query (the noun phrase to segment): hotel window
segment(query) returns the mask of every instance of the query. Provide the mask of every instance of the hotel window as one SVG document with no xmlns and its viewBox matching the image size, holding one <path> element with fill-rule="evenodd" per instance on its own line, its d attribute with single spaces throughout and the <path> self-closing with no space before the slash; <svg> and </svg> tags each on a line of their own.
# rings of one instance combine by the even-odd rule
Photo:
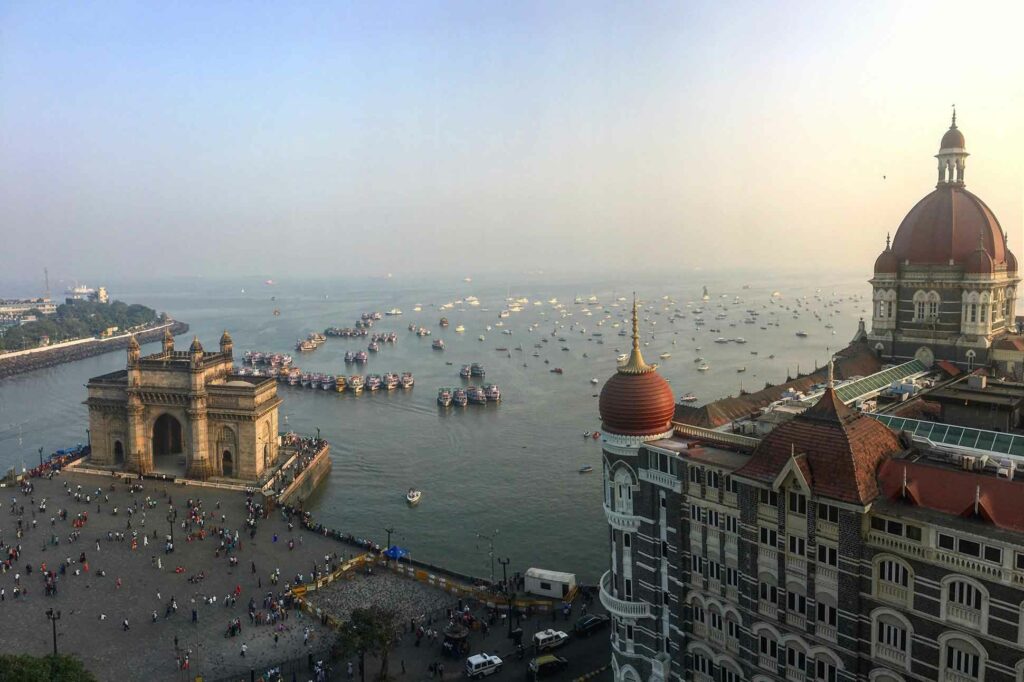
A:
<svg viewBox="0 0 1024 682">
<path fill-rule="evenodd" d="M 661 543 L 661 554 L 662 558 L 667 558 L 669 551 L 669 545 L 667 541 L 663 540 Z"/>
<path fill-rule="evenodd" d="M 937 317 L 939 312 L 939 303 L 936 301 L 930 301 L 928 305 L 928 315 L 933 318 Z"/>
<path fill-rule="evenodd" d="M 700 574 L 701 572 L 701 565 L 700 563 L 701 559 L 698 555 L 694 554 L 691 557 L 691 571 Z"/>
<path fill-rule="evenodd" d="M 984 556 L 985 560 L 994 563 L 1002 564 L 1002 549 L 997 547 L 987 546 L 984 547 Z"/>
<path fill-rule="evenodd" d="M 820 543 L 817 545 L 817 558 L 819 563 L 833 567 L 837 567 L 838 563 L 838 553 L 836 547 Z"/>
<path fill-rule="evenodd" d="M 737 533 L 738 522 L 737 517 L 729 515 L 724 515 L 724 529 L 729 533 Z"/>
<path fill-rule="evenodd" d="M 716 611 L 712 610 L 710 613 L 709 623 L 711 627 L 715 630 L 720 631 L 722 630 L 722 617 L 720 613 Z"/>
<path fill-rule="evenodd" d="M 978 679 L 981 671 L 981 657 L 971 644 L 964 640 L 952 639 L 946 644 L 944 677 L 949 680 Z"/>
<path fill-rule="evenodd" d="M 708 563 L 709 573 L 709 578 L 713 580 L 721 580 L 721 575 L 722 565 L 716 562 L 711 561 Z"/>
<path fill-rule="evenodd" d="M 739 621 L 735 620 L 735 617 L 732 618 L 726 617 L 726 632 L 728 639 L 735 640 L 739 638 L 740 626 Z"/>
<path fill-rule="evenodd" d="M 836 682 L 837 678 L 837 668 L 829 662 L 824 660 L 818 659 L 815 666 L 815 678 L 816 682 Z"/>
<path fill-rule="evenodd" d="M 727 491 L 731 493 L 738 494 L 739 490 L 739 483 L 734 479 L 730 476 L 726 476 L 726 487 Z"/>
<path fill-rule="evenodd" d="M 1016 569 L 1024 571 L 1024 552 L 1017 552 L 1015 556 L 1015 563 Z"/>
<path fill-rule="evenodd" d="M 690 516 L 691 520 L 695 523 L 700 523 L 702 515 L 700 506 L 695 505 L 690 505 Z"/>
<path fill-rule="evenodd" d="M 769 546 L 773 548 L 777 547 L 777 531 L 774 529 L 766 527 L 760 527 L 760 540 L 761 544 Z"/>
<path fill-rule="evenodd" d="M 627 624 L 626 627 L 626 636 L 627 640 L 632 640 L 634 635 L 634 630 L 633 625 Z"/>
<path fill-rule="evenodd" d="M 759 653 L 768 656 L 772 658 L 776 658 L 778 653 L 778 644 L 769 634 L 763 633 L 759 637 Z"/>
<path fill-rule="evenodd" d="M 822 521 L 833 523 L 838 523 L 839 517 L 839 508 L 833 505 L 822 503 L 818 503 L 817 508 L 817 518 Z"/>
<path fill-rule="evenodd" d="M 886 317 L 891 318 L 894 316 L 894 302 L 890 301 L 886 303 Z"/>
<path fill-rule="evenodd" d="M 982 595 L 981 591 L 971 584 L 966 582 L 954 580 L 948 584 L 946 597 L 950 602 L 969 609 L 980 611 L 982 607 Z"/>
<path fill-rule="evenodd" d="M 799 593 L 791 590 L 787 590 L 786 597 L 786 608 L 791 612 L 798 613 L 803 616 L 806 612 L 806 599 L 805 595 Z"/>
<path fill-rule="evenodd" d="M 743 678 L 741 674 L 731 670 L 727 669 L 723 669 L 722 682 L 743 682 Z"/>
<path fill-rule="evenodd" d="M 789 501 L 789 512 L 795 514 L 803 516 L 806 515 L 807 500 L 806 496 L 800 493 L 791 491 L 788 495 Z"/>
<path fill-rule="evenodd" d="M 700 470 L 698 467 L 694 467 L 690 466 L 689 469 L 689 482 L 691 483 L 700 484 L 701 480 L 700 474 Z"/>
<path fill-rule="evenodd" d="M 804 557 L 806 554 L 806 540 L 802 537 L 794 535 L 788 535 L 788 548 L 789 554 L 800 557 Z"/>
<path fill-rule="evenodd" d="M 701 654 L 694 654 L 693 663 L 693 670 L 706 676 L 712 676 L 712 664 L 710 660 Z"/>
<path fill-rule="evenodd" d="M 761 489 L 759 492 L 759 503 L 774 507 L 777 507 L 779 502 L 779 496 L 777 491 L 766 489 Z"/>
<path fill-rule="evenodd" d="M 721 474 L 717 471 L 709 469 L 707 473 L 707 483 L 708 487 L 716 489 L 720 487 L 720 480 Z"/>
<path fill-rule="evenodd" d="M 816 605 L 816 609 L 817 621 L 832 627 L 837 627 L 837 610 L 835 606 L 823 603 L 819 601 Z"/>
<path fill-rule="evenodd" d="M 980 308 L 980 322 L 985 323 L 987 320 L 988 303 L 984 303 L 979 306 Z"/>
<path fill-rule="evenodd" d="M 801 675 L 805 670 L 806 664 L 806 655 L 803 651 L 792 646 L 788 646 L 786 650 L 786 668 Z"/>
<path fill-rule="evenodd" d="M 738 570 L 734 568 L 726 567 L 726 585 L 730 587 L 738 587 Z"/>
<path fill-rule="evenodd" d="M 631 533 L 622 533 L 622 544 L 625 549 L 631 549 Z"/>
<path fill-rule="evenodd" d="M 924 319 L 925 315 L 925 308 L 926 304 L 924 300 L 920 300 L 915 302 L 915 318 L 919 320 Z"/>
<path fill-rule="evenodd" d="M 882 318 L 886 318 L 887 302 L 883 301 L 879 301 L 878 306 L 878 316 Z"/>
<path fill-rule="evenodd" d="M 977 321 L 977 304 L 971 303 L 968 307 L 968 318 L 969 322 L 973 323 Z"/>
<path fill-rule="evenodd" d="M 763 601 L 776 604 L 778 600 L 778 590 L 777 586 L 762 582 L 760 584 L 759 591 L 760 599 Z"/>
<path fill-rule="evenodd" d="M 627 577 L 624 581 L 624 593 L 626 601 L 632 599 L 632 580 Z"/>
<path fill-rule="evenodd" d="M 718 528 L 720 519 L 718 510 L 708 508 L 706 511 L 706 521 L 709 526 L 714 528 Z"/>
<path fill-rule="evenodd" d="M 878 572 L 879 580 L 895 584 L 903 587 L 907 587 L 909 583 L 909 577 L 908 572 L 904 565 L 892 560 L 885 560 L 879 563 Z"/>
<path fill-rule="evenodd" d="M 705 610 L 700 604 L 696 603 L 692 607 L 692 618 L 695 623 L 705 623 Z"/>
<path fill-rule="evenodd" d="M 906 652 L 907 638 L 907 630 L 894 622 L 890 622 L 879 620 L 877 624 L 876 633 L 876 641 L 881 644 L 897 649 L 901 652 Z M 894 620 L 890 615 L 889 620 Z"/>
</svg>

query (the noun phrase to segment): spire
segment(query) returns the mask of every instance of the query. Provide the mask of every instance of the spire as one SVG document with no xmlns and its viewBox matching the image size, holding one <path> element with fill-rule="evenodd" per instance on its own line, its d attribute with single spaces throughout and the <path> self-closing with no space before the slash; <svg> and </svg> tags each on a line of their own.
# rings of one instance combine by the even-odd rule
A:
<svg viewBox="0 0 1024 682">
<path fill-rule="evenodd" d="M 632 350 L 626 363 L 618 368 L 618 372 L 622 374 L 643 374 L 654 371 L 657 366 L 645 364 L 640 349 L 639 329 L 638 320 L 638 309 L 636 296 L 634 291 L 633 307 L 632 310 Z"/>
<path fill-rule="evenodd" d="M 891 233 L 887 232 L 886 241 L 886 251 L 890 250 L 890 234 Z"/>
<path fill-rule="evenodd" d="M 955 129 L 957 127 L 956 124 L 956 113 L 955 104 L 953 104 L 952 107 L 952 116 L 951 125 L 950 127 Z"/>
<path fill-rule="evenodd" d="M 834 389 L 834 359 L 830 357 L 828 364 L 828 381 L 827 385 L 829 389 Z"/>
</svg>

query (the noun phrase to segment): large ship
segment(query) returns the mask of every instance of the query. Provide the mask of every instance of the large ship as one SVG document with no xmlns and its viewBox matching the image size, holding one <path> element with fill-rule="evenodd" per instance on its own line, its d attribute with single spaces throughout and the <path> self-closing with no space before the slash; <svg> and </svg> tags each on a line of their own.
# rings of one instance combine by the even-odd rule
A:
<svg viewBox="0 0 1024 682">
<path fill-rule="evenodd" d="M 471 376 L 476 377 L 485 377 L 485 370 L 484 366 L 480 363 L 472 363 L 470 367 L 470 372 Z"/>
<path fill-rule="evenodd" d="M 451 388 L 444 388 L 439 389 L 437 399 L 438 404 L 445 407 L 450 406 L 452 402 L 452 396 L 453 392 Z"/>
<path fill-rule="evenodd" d="M 384 389 L 389 391 L 396 389 L 399 385 L 399 379 L 398 375 L 392 372 L 386 372 L 382 378 Z"/>
<path fill-rule="evenodd" d="M 466 406 L 468 403 L 468 396 L 466 390 L 462 388 L 457 388 L 454 392 L 452 398 L 453 403 L 458 406 Z"/>
<path fill-rule="evenodd" d="M 354 354 L 354 362 L 360 364 L 364 364 L 368 362 L 369 357 L 367 351 L 359 351 Z"/>
<path fill-rule="evenodd" d="M 360 375 L 351 375 L 347 381 L 348 388 L 352 393 L 357 395 L 363 392 L 364 386 L 364 378 Z"/>
<path fill-rule="evenodd" d="M 410 372 L 403 372 L 400 378 L 400 382 L 401 386 L 405 389 L 412 388 L 414 384 L 414 375 Z"/>
<path fill-rule="evenodd" d="M 484 386 L 484 393 L 488 402 L 495 402 L 500 401 L 501 397 L 500 390 L 496 384 L 489 384 Z"/>
<path fill-rule="evenodd" d="M 441 350 L 443 351 L 445 347 L 443 339 L 435 339 L 432 343 L 432 348 L 435 350 Z"/>
<path fill-rule="evenodd" d="M 372 374 L 367 375 L 365 383 L 366 388 L 371 391 L 376 391 L 380 389 L 382 385 L 382 381 L 380 375 Z"/>
</svg>

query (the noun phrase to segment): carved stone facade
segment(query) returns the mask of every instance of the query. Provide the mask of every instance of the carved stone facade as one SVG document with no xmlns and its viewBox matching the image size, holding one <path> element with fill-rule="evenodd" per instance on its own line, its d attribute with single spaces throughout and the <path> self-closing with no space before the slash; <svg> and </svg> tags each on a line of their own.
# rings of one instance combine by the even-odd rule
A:
<svg viewBox="0 0 1024 682">
<path fill-rule="evenodd" d="M 278 407 L 281 403 L 273 378 L 240 376 L 233 373 L 233 343 L 227 332 L 221 337 L 219 352 L 206 353 L 196 338 L 188 351 L 175 351 L 173 337 L 165 335 L 161 352 L 143 358 L 134 338 L 127 349 L 127 369 L 92 378 L 87 386 L 93 465 L 144 473 L 164 472 L 200 479 L 221 477 L 255 482 L 266 468 L 276 463 L 278 452 Z"/>
</svg>

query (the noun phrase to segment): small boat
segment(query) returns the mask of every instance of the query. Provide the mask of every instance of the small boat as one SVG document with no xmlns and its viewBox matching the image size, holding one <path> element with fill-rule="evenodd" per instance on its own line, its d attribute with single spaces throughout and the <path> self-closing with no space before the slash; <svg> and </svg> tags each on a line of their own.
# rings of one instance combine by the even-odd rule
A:
<svg viewBox="0 0 1024 682">
<path fill-rule="evenodd" d="M 478 340 L 482 342 L 483 341 L 485 340 L 485 336 L 484 335 L 480 335 L 479 337 L 478 335 Z"/>
<path fill-rule="evenodd" d="M 452 399 L 454 404 L 458 406 L 463 407 L 468 404 L 468 394 L 466 390 L 461 388 L 459 388 L 454 391 Z"/>
<path fill-rule="evenodd" d="M 358 395 L 362 393 L 364 389 L 364 379 L 362 375 L 351 375 L 348 380 L 348 389 L 354 394 Z"/>
<path fill-rule="evenodd" d="M 454 331 L 457 333 L 461 333 L 465 332 L 465 327 L 461 324 L 457 326 L 456 327 Z"/>
<path fill-rule="evenodd" d="M 391 316 L 397 316 L 402 315 L 402 311 L 400 309 L 394 308 L 388 311 L 387 311 L 386 315 Z"/>
<path fill-rule="evenodd" d="M 705 372 L 709 370 L 710 368 L 708 364 L 706 363 L 701 363 L 697 368 L 697 370 L 701 372 Z"/>
<path fill-rule="evenodd" d="M 443 351 L 445 347 L 443 339 L 435 339 L 432 343 L 432 348 L 435 350 L 441 350 Z"/>
<path fill-rule="evenodd" d="M 585 465 L 581 467 L 580 467 L 578 471 L 578 473 L 582 474 L 585 473 L 589 473 L 593 471 L 593 466 L 589 465 Z"/>
<path fill-rule="evenodd" d="M 737 373 L 741 373 L 746 372 L 746 367 L 744 366 L 740 366 L 742 367 L 737 368 Z"/>
<path fill-rule="evenodd" d="M 470 375 L 474 377 L 485 377 L 485 370 L 484 366 L 480 363 L 472 363 L 470 366 Z"/>
<path fill-rule="evenodd" d="M 447 318 L 446 317 L 442 317 L 439 322 L 440 326 L 445 328 L 449 326 L 449 322 Z"/>
<path fill-rule="evenodd" d="M 410 488 L 406 496 L 406 501 L 410 506 L 414 506 L 418 504 L 422 496 L 421 491 Z"/>
<path fill-rule="evenodd" d="M 601 435 L 599 431 L 594 431 L 591 435 L 591 439 L 597 440 L 600 436 Z"/>
<path fill-rule="evenodd" d="M 591 431 L 587 431 L 583 433 L 583 437 L 585 438 L 589 438 L 592 436 L 592 432 Z"/>
<path fill-rule="evenodd" d="M 400 378 L 400 383 L 402 388 L 405 389 L 412 388 L 414 384 L 414 375 L 410 372 L 403 372 Z"/>
<path fill-rule="evenodd" d="M 795 335 L 800 338 L 804 338 L 808 337 L 808 333 L 806 331 L 800 330 L 801 331 L 797 331 Z"/>
<path fill-rule="evenodd" d="M 590 383 L 595 385 L 599 383 L 599 380 L 595 377 L 590 380 Z"/>
<path fill-rule="evenodd" d="M 663 359 L 667 359 L 671 358 L 671 353 L 667 352 L 666 352 L 659 355 L 659 358 Z"/>
<path fill-rule="evenodd" d="M 562 368 L 554 368 L 550 370 L 551 373 L 555 373 L 560 375 L 564 373 Z"/>
<path fill-rule="evenodd" d="M 461 378 L 469 378 L 471 375 L 471 365 L 463 365 L 460 369 L 459 373 Z"/>
<path fill-rule="evenodd" d="M 688 393 L 685 395 L 680 397 L 678 401 L 680 403 L 684 403 L 693 402 L 697 401 L 697 397 L 692 393 Z"/>
</svg>

